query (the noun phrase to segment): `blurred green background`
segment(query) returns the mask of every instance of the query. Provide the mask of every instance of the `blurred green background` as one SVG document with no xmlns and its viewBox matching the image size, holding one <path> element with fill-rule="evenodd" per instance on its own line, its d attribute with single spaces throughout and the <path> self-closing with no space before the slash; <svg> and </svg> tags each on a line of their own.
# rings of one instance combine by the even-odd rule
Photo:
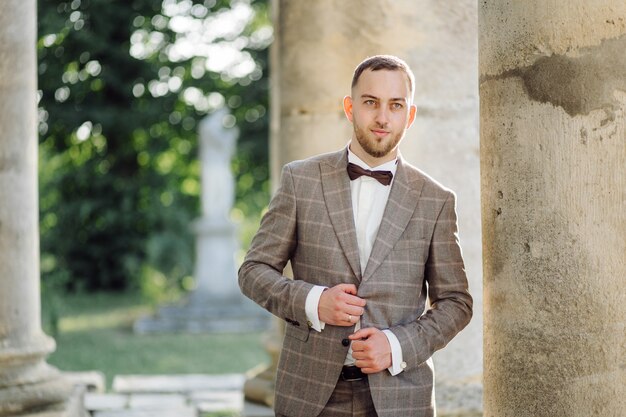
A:
<svg viewBox="0 0 626 417">
<path fill-rule="evenodd" d="M 218 108 L 227 107 L 232 114 L 224 120 L 225 127 L 237 126 L 241 133 L 232 167 L 236 183 L 236 202 L 230 217 L 239 227 L 242 248 L 246 248 L 269 199 L 268 166 L 268 48 L 273 38 L 267 0 L 128 0 L 73 0 L 61 2 L 38 1 L 39 165 L 42 294 L 44 329 L 57 339 L 58 348 L 49 361 L 65 370 L 100 369 L 107 373 L 210 372 L 240 372 L 264 359 L 258 334 L 197 336 L 134 336 L 130 329 L 132 320 L 162 302 L 177 300 L 193 287 L 194 240 L 188 225 L 199 215 L 200 167 L 197 158 L 197 126 L 200 120 Z"/>
<path fill-rule="evenodd" d="M 269 360 L 262 346 L 262 334 L 258 332 L 239 334 L 161 334 L 135 335 L 132 330 L 132 322 L 141 315 L 150 312 L 152 306 L 136 293 L 110 293 L 67 294 L 52 302 L 56 304 L 56 328 L 52 329 L 50 317 L 50 298 L 43 303 L 44 330 L 55 337 L 58 349 L 48 358 L 48 362 L 64 371 L 80 371 L 99 370 L 105 375 L 108 389 L 115 375 L 140 374 L 223 373 L 243 373 Z"/>
</svg>

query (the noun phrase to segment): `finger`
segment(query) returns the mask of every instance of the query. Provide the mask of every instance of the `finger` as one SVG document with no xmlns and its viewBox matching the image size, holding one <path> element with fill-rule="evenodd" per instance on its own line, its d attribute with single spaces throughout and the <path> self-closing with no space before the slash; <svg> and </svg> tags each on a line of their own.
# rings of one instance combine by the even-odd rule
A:
<svg viewBox="0 0 626 417">
<path fill-rule="evenodd" d="M 380 371 L 376 369 L 371 367 L 364 367 L 366 368 L 361 368 L 361 371 L 365 374 L 371 374 L 379 372 Z"/>
<path fill-rule="evenodd" d="M 355 360 L 359 360 L 362 361 L 366 359 L 367 359 L 365 354 L 364 353 L 360 351 L 355 351 L 354 348 L 352 352 L 352 356 Z"/>
<path fill-rule="evenodd" d="M 362 307 L 366 306 L 366 301 L 363 299 L 355 295 L 349 295 L 349 294 L 345 296 L 344 300 L 346 304 Z M 357 292 L 353 293 L 356 294 L 356 293 Z"/>
<path fill-rule="evenodd" d="M 364 329 L 361 329 L 347 337 L 351 340 L 360 340 L 364 338 L 363 334 L 365 333 L 361 331 Z"/>
<path fill-rule="evenodd" d="M 348 336 L 348 338 L 352 340 L 365 339 L 369 337 L 374 334 L 377 330 L 378 329 L 372 328 L 363 328 Z"/>
<path fill-rule="evenodd" d="M 352 348 L 353 352 L 364 352 L 365 350 L 365 343 L 359 340 L 356 340 L 352 342 Z"/>
<path fill-rule="evenodd" d="M 331 323 L 329 323 L 338 326 L 347 327 L 352 326 L 355 324 L 353 322 L 352 324 L 344 314 L 342 314 L 340 315 L 344 318 L 337 317 L 336 320 Z"/>
<path fill-rule="evenodd" d="M 363 368 L 371 368 L 372 364 L 372 363 L 367 360 L 356 360 L 355 362 L 355 366 L 359 367 L 362 371 Z"/>
<path fill-rule="evenodd" d="M 353 284 L 338 284 L 336 287 L 346 293 L 356 295 L 357 293 L 357 289 L 355 285 Z"/>
<path fill-rule="evenodd" d="M 356 306 L 347 304 L 344 308 L 344 311 L 349 315 L 356 316 L 354 317 L 359 317 L 364 313 L 364 309 L 361 307 Z"/>
</svg>

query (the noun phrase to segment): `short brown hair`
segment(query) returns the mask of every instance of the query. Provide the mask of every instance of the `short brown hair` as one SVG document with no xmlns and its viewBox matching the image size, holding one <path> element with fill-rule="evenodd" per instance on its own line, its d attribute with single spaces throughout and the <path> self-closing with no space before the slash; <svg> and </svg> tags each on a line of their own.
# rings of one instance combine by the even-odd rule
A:
<svg viewBox="0 0 626 417">
<path fill-rule="evenodd" d="M 411 96 L 410 97 L 412 100 L 414 92 L 414 86 L 415 82 L 414 75 L 407 63 L 398 57 L 391 55 L 376 55 L 367 58 L 358 65 L 355 70 L 353 75 L 351 87 L 355 87 L 362 73 L 366 70 L 376 71 L 379 70 L 384 70 L 401 71 L 405 73 L 408 79 Z"/>
</svg>

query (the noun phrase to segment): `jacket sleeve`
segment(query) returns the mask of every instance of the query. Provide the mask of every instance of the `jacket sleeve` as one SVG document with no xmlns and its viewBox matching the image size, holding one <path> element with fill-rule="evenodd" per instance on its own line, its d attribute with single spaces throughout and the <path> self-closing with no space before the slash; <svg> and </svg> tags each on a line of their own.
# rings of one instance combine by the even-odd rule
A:
<svg viewBox="0 0 626 417">
<path fill-rule="evenodd" d="M 293 254 L 297 246 L 297 205 L 293 176 L 290 168 L 287 164 L 282 170 L 279 188 L 270 203 L 267 213 L 263 216 L 260 227 L 253 239 L 248 252 L 238 272 L 239 285 L 243 294 L 273 314 L 296 326 L 307 328 L 305 308 L 306 298 L 313 285 L 304 281 L 283 277 L 283 269 Z"/>
<path fill-rule="evenodd" d="M 416 321 L 403 325 L 395 326 L 390 329 L 397 337 L 402 348 L 404 362 L 407 370 L 422 363 L 431 357 L 434 352 L 442 348 L 461 330 L 468 324 L 471 318 L 473 301 L 468 291 L 468 284 L 458 238 L 457 219 L 455 208 L 455 195 L 450 192 L 438 216 L 431 239 L 428 259 L 425 266 L 425 279 L 428 284 L 428 293 L 430 308 L 420 317 Z"/>
</svg>

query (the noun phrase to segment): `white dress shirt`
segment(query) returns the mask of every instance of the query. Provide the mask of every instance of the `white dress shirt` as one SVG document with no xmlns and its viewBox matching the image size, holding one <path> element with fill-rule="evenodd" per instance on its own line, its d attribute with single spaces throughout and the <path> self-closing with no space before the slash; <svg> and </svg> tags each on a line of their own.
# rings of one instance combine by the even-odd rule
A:
<svg viewBox="0 0 626 417">
<path fill-rule="evenodd" d="M 364 272 L 372 250 L 384 212 L 393 182 L 388 186 L 383 185 L 375 179 L 364 175 L 350 182 L 352 203 L 359 253 L 361 273 Z M 326 287 L 316 286 L 310 290 L 305 303 L 305 309 L 307 317 L 311 324 L 311 328 L 319 332 L 324 329 L 325 323 L 319 320 L 318 311 L 319 302 L 322 292 Z M 382 330 L 391 344 L 392 366 L 388 368 L 391 375 L 396 375 L 403 370 L 401 366 L 403 361 L 401 346 L 396 336 L 388 329 Z M 390 171 L 395 176 L 397 165 L 397 158 L 376 167 L 370 167 L 348 149 L 348 162 L 355 164 L 365 169 L 373 170 Z M 352 349 L 350 346 L 344 365 L 354 365 L 355 361 L 352 355 Z M 360 329 L 360 320 L 356 322 L 355 331 Z"/>
</svg>

